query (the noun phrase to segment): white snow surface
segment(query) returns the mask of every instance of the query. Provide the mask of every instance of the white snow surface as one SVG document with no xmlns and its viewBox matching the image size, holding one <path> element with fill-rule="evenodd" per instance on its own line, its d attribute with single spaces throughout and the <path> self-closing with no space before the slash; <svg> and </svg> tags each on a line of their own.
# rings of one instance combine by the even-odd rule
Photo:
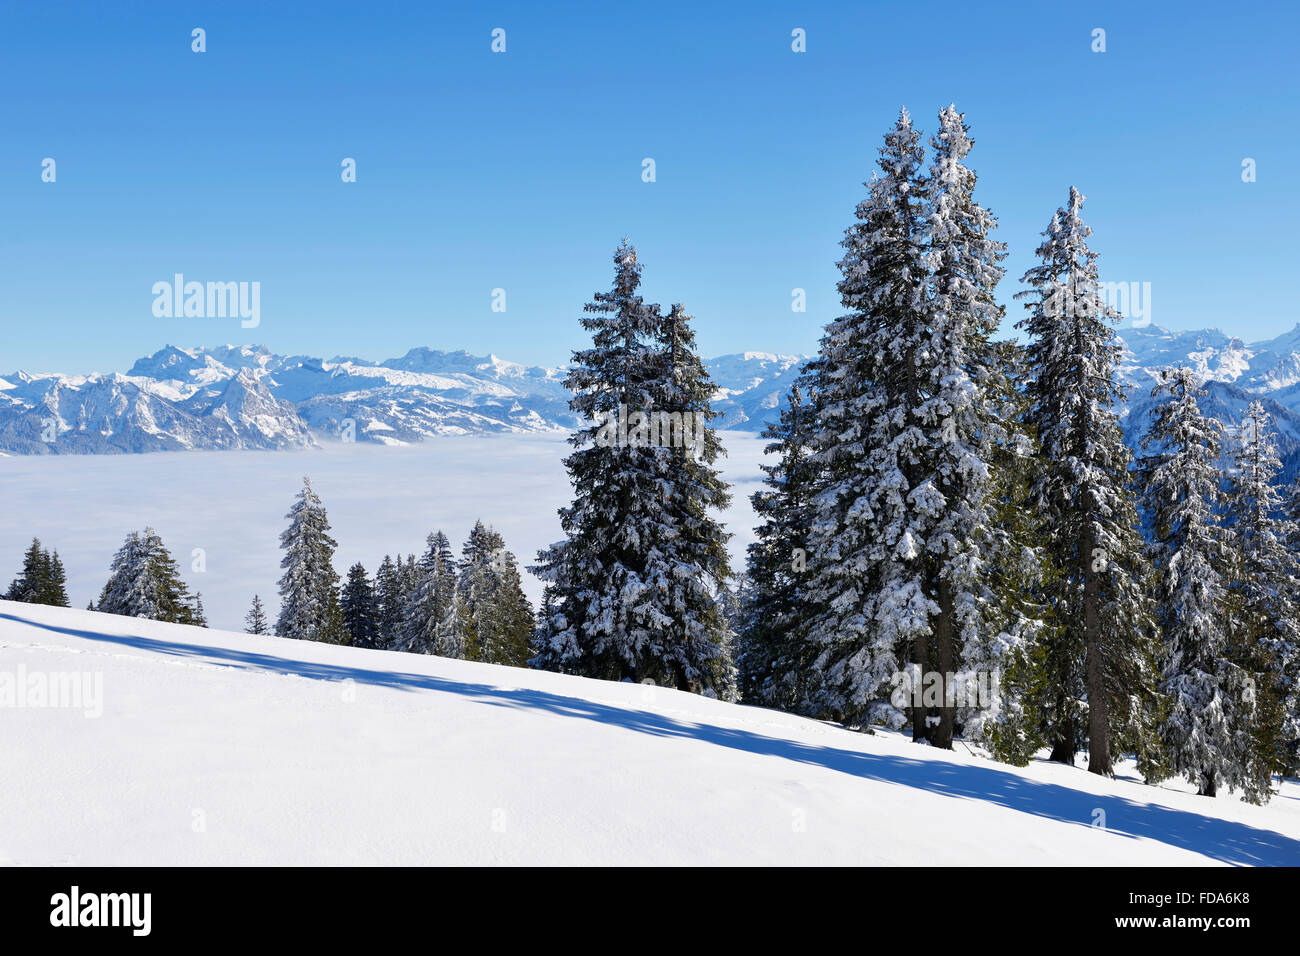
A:
<svg viewBox="0 0 1300 956">
<path fill-rule="evenodd" d="M 1288 784 L 1267 808 L 1091 775 L 1080 769 L 1039 762 L 1018 770 L 975 755 L 916 746 L 896 734 L 864 735 L 819 722 L 650 686 L 604 682 L 505 667 L 200 629 L 80 611 L 0 602 L 0 675 L 102 675 L 102 711 L 6 705 L 0 745 L 0 863 L 17 865 L 425 864 L 974 864 L 1268 865 L 1300 863 L 1300 787 Z"/>
</svg>

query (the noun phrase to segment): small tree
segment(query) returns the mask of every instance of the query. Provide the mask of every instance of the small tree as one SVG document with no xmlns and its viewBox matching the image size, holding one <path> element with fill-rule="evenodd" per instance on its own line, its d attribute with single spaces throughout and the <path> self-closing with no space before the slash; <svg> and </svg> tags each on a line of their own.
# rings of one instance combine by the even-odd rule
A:
<svg viewBox="0 0 1300 956">
<path fill-rule="evenodd" d="M 346 643 L 347 637 L 339 604 L 339 580 L 332 564 L 336 543 L 328 533 L 330 527 L 324 506 L 312 487 L 307 477 L 287 517 L 291 523 L 281 536 L 281 547 L 286 553 L 281 563 L 284 573 L 279 583 L 281 608 L 276 630 L 277 636 L 333 643 Z"/>
<path fill-rule="evenodd" d="M 377 614 L 374 590 L 364 567 L 359 561 L 350 568 L 343 588 L 341 602 L 344 625 L 351 636 L 353 646 L 365 648 L 380 647 Z"/>
<path fill-rule="evenodd" d="M 109 578 L 102 590 L 97 609 L 102 612 L 175 623 L 206 626 L 201 605 L 180 578 L 176 562 L 153 528 L 146 528 L 144 532 L 132 532 L 114 557 Z"/>
<path fill-rule="evenodd" d="M 257 635 L 269 635 L 269 626 L 260 597 L 255 594 L 250 609 L 245 618 L 245 629 L 246 633 Z"/>
</svg>

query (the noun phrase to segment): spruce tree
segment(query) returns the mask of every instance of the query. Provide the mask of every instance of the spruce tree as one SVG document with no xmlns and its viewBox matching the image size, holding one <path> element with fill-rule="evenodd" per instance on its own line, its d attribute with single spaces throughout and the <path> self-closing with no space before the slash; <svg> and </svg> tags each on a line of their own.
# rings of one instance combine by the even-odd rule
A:
<svg viewBox="0 0 1300 956">
<path fill-rule="evenodd" d="M 1160 730 L 1169 769 L 1197 786 L 1200 794 L 1214 797 L 1219 784 L 1234 788 L 1247 782 L 1245 755 L 1250 751 L 1251 709 L 1244 695 L 1245 675 L 1232 659 L 1224 577 L 1226 555 L 1217 513 L 1222 505 L 1221 478 L 1218 467 L 1222 437 L 1221 423 L 1203 414 L 1196 399 L 1206 393 L 1189 369 L 1166 369 L 1153 392 L 1152 424 L 1140 443 L 1145 453 L 1139 468 L 1149 540 L 1148 550 L 1155 572 L 1155 618 L 1161 643 L 1162 684 L 1167 703 Z"/>
<path fill-rule="evenodd" d="M 69 606 L 66 590 L 66 578 L 64 568 L 56 552 L 51 552 L 42 548 L 39 539 L 33 537 L 32 542 L 24 556 L 22 570 L 4 595 L 4 599 L 21 602 L 64 607 Z"/>
<path fill-rule="evenodd" d="M 533 611 L 524 594 L 515 556 L 506 550 L 502 535 L 479 522 L 475 524 L 463 548 L 456 588 L 457 625 L 467 660 L 524 667 L 529 657 L 529 644 L 533 630 Z"/>
<path fill-rule="evenodd" d="M 998 406 L 997 418 L 1003 423 L 993 444 L 990 461 L 991 533 L 987 542 L 989 602 L 985 611 L 986 633 L 965 650 L 966 667 L 998 679 L 991 706 L 966 715 L 962 735 L 985 744 L 996 759 L 1023 767 L 1044 744 L 1040 721 L 1034 706 L 1044 680 L 1042 651 L 1050 631 L 1060 625 L 1048 596 L 1049 565 L 1043 554 L 1044 521 L 1031 505 L 1030 489 L 1042 466 L 1035 435 L 1027 420 L 1029 407 L 1023 384 L 1028 379 L 1025 347 L 1013 341 L 1000 341 L 994 345 L 993 373 L 987 394 Z"/>
<path fill-rule="evenodd" d="M 66 587 L 66 572 L 56 550 L 47 554 L 46 580 L 44 586 L 40 591 L 39 603 L 51 606 L 68 607 L 69 603 Z"/>
<path fill-rule="evenodd" d="M 994 464 L 1002 447 L 1012 441 L 998 398 L 1005 390 L 994 336 L 1004 315 L 994 292 L 1004 273 L 1005 244 L 992 238 L 997 220 L 974 199 L 976 173 L 964 163 L 974 145 L 963 116 L 951 104 L 939 113 L 939 129 L 931 142 L 933 156 L 927 183 L 928 213 L 925 228 L 929 349 L 916 356 L 925 375 L 920 384 L 923 397 L 912 427 L 928 434 L 929 447 L 912 452 L 913 460 L 926 463 L 925 482 L 940 496 L 928 517 L 926 587 L 937 608 L 929 637 L 938 684 L 937 724 L 927 738 L 935 745 L 951 749 L 955 722 L 985 715 L 997 707 L 996 701 L 963 695 L 959 711 L 957 688 L 946 684 L 957 665 L 991 692 L 993 676 L 1002 670 L 1005 640 L 994 639 L 997 622 L 987 611 L 994 603 L 988 556 L 994 551 Z"/>
<path fill-rule="evenodd" d="M 812 691 L 807 687 L 812 661 L 799 625 L 808 611 L 804 596 L 809 525 L 812 519 L 811 493 L 815 476 L 808 452 L 814 412 L 805 403 L 806 380 L 794 383 L 777 422 L 769 422 L 762 435 L 769 440 L 764 455 L 776 455 L 775 464 L 761 466 L 766 487 L 750 496 L 754 512 L 761 522 L 755 530 L 756 541 L 747 547 L 747 587 L 742 599 L 740 638 L 737 659 L 740 696 L 746 702 L 793 712 L 807 712 Z"/>
<path fill-rule="evenodd" d="M 634 249 L 625 242 L 615 252 L 615 281 L 610 292 L 597 292 L 581 324 L 593 337 L 592 347 L 576 352 L 565 384 L 571 393 L 570 408 L 586 423 L 569 440 L 576 450 L 564 461 L 576 496 L 559 514 L 566 539 L 540 553 L 535 573 L 551 586 L 551 614 L 541 628 L 534 665 L 608 680 L 645 680 L 728 695 L 735 680 L 715 608 L 705 609 L 701 594 L 716 595 L 716 586 L 726 576 L 715 555 L 719 529 L 701 514 L 724 492 L 709 478 L 717 439 L 708 435 L 690 449 L 663 442 L 662 414 L 685 413 L 679 402 L 697 402 L 686 317 L 680 309 L 666 318 L 637 294 L 641 270 Z M 697 468 L 684 467 L 686 454 L 698 454 Z M 674 356 L 667 339 L 674 336 L 679 350 Z M 674 564 L 673 555 L 686 555 L 686 564 Z M 708 408 L 689 409 L 706 417 Z"/>
<path fill-rule="evenodd" d="M 1276 482 L 1281 468 L 1269 415 L 1261 401 L 1252 401 L 1235 439 L 1227 511 L 1233 563 L 1230 597 L 1240 664 L 1252 677 L 1249 695 L 1255 713 L 1252 769 L 1246 789 L 1248 798 L 1260 801 L 1268 798 L 1271 774 L 1295 774 L 1300 700 L 1297 690 L 1300 673 L 1300 598 L 1295 589 L 1294 560 L 1285 543 L 1293 536 Z"/>
<path fill-rule="evenodd" d="M 6 600 L 27 603 L 36 603 L 35 598 L 40 589 L 46 570 L 45 553 L 41 546 L 39 539 L 34 537 L 23 558 L 22 568 L 18 576 L 11 584 L 5 595 Z"/>
<path fill-rule="evenodd" d="M 851 723 L 903 725 L 907 716 L 886 699 L 906 658 L 928 659 L 927 639 L 937 607 L 926 587 L 926 540 L 938 495 L 924 481 L 930 463 L 917 453 L 929 447 L 933 424 L 920 421 L 927 338 L 926 268 L 924 243 L 926 184 L 922 170 L 923 147 L 905 109 L 879 151 L 878 170 L 856 210 L 856 222 L 845 232 L 838 287 L 846 314 L 826 325 L 816 364 L 817 423 L 811 456 L 819 477 L 814 491 L 815 515 L 809 534 L 806 635 L 818 654 L 814 667 L 819 690 L 816 712 Z"/>
<path fill-rule="evenodd" d="M 914 738 L 951 749 L 957 719 L 969 720 L 996 706 L 990 699 L 967 700 L 954 679 L 960 663 L 990 685 L 1005 648 L 990 636 L 986 613 L 993 600 L 988 562 L 994 532 L 992 458 L 1007 431 L 992 393 L 999 383 L 992 336 L 1003 313 L 993 297 L 1005 248 L 991 237 L 996 220 L 973 199 L 975 173 L 963 163 L 973 144 L 962 116 L 951 106 L 941 111 L 929 175 L 922 173 L 923 149 L 905 110 L 885 140 L 876 174 L 845 238 L 839 289 L 848 314 L 828 325 L 816 368 L 819 422 L 812 457 L 819 471 L 810 555 L 815 567 L 808 590 L 812 615 L 808 638 L 823 650 L 815 666 L 831 711 L 855 722 L 901 724 L 910 714 Z"/>
<path fill-rule="evenodd" d="M 100 612 L 174 623 L 206 626 L 201 608 L 180 577 L 176 562 L 152 527 L 142 532 L 132 532 L 114 557 L 109 579 L 104 586 L 97 607 Z"/>
<path fill-rule="evenodd" d="M 1120 350 L 1112 323 L 1119 318 L 1101 296 L 1096 257 L 1085 242 L 1092 231 L 1079 216 L 1084 197 L 1072 186 L 1067 207 L 1056 212 L 1037 251 L 1041 261 L 1025 274 L 1028 317 L 1018 324 L 1030 337 L 1029 419 L 1041 445 L 1044 466 L 1032 486 L 1033 501 L 1045 525 L 1045 553 L 1053 564 L 1051 600 L 1059 610 L 1061 627 L 1047 635 L 1045 696 L 1041 702 L 1053 759 L 1071 763 L 1086 736 L 1090 772 L 1112 776 L 1114 756 L 1121 748 L 1134 752 L 1143 768 L 1150 766 L 1155 744 L 1156 677 L 1150 601 L 1147 595 L 1150 571 L 1137 531 L 1136 505 L 1128 474 L 1131 456 L 1124 443 L 1115 407 L 1124 397 L 1114 378 Z"/>
<path fill-rule="evenodd" d="M 456 622 L 456 596 L 457 568 L 448 537 L 440 530 L 428 535 L 426 549 L 417 565 L 412 555 L 407 564 L 404 574 L 405 609 L 402 616 L 402 636 L 394 646 L 405 651 L 457 658 L 465 657 L 464 644 Z"/>
<path fill-rule="evenodd" d="M 386 553 L 377 571 L 374 585 L 377 614 L 376 626 L 377 636 L 377 646 L 383 648 L 394 648 L 400 641 L 402 634 L 405 609 L 397 565 Z"/>
<path fill-rule="evenodd" d="M 202 601 L 201 592 L 195 592 L 189 603 L 189 607 L 190 623 L 196 626 L 207 628 L 208 623 Z"/>
<path fill-rule="evenodd" d="M 731 574 L 727 544 L 730 537 L 716 517 L 730 505 L 730 494 L 716 464 L 725 453 L 718 434 L 710 425 L 717 415 L 710 404 L 715 388 L 698 354 L 692 320 L 679 302 L 660 318 L 655 339 L 658 350 L 658 369 L 654 405 L 660 417 L 659 445 L 652 449 L 659 478 L 658 559 L 663 568 L 651 582 L 657 581 L 660 611 L 666 618 L 649 649 L 659 681 L 681 688 L 696 682 L 700 690 L 729 700 L 737 697 L 734 633 L 725 613 L 726 588 Z"/>
<path fill-rule="evenodd" d="M 340 602 L 344 625 L 351 637 L 352 646 L 367 648 L 379 647 L 377 612 L 373 587 L 363 565 L 359 562 L 350 567 L 343 589 Z"/>
<path fill-rule="evenodd" d="M 284 571 L 279 583 L 281 608 L 276 627 L 276 636 L 341 644 L 346 638 L 339 606 L 339 578 L 332 564 L 336 543 L 329 533 L 330 526 L 323 503 L 312 487 L 309 478 L 304 477 L 303 487 L 287 515 L 289 526 L 281 535 L 280 544 L 285 553 L 280 565 Z"/>
<path fill-rule="evenodd" d="M 269 624 L 260 597 L 255 594 L 248 612 L 245 618 L 245 633 L 257 635 L 269 635 Z"/>
</svg>

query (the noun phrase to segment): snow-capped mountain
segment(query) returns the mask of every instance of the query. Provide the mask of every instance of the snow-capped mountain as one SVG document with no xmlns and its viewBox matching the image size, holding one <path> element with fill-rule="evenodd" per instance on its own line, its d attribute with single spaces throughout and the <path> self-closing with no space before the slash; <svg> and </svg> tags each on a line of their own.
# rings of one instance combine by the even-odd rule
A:
<svg viewBox="0 0 1300 956">
<path fill-rule="evenodd" d="M 302 447 L 323 441 L 350 440 L 395 444 L 417 442 L 433 436 L 499 432 L 568 431 L 576 425 L 563 384 L 565 369 L 520 365 L 496 357 L 414 348 L 401 357 L 374 362 L 354 357 L 281 356 L 256 345 L 185 349 L 170 345 L 136 362 L 127 373 L 80 376 L 18 372 L 0 377 L 0 452 L 27 454 L 131 452 L 195 449 Z M 1276 420 L 1283 455 L 1293 470 L 1300 459 L 1300 325 L 1275 339 L 1250 344 L 1217 330 L 1171 331 L 1155 326 L 1121 329 L 1125 349 L 1119 370 L 1130 399 L 1123 417 L 1128 440 L 1135 444 L 1146 430 L 1151 393 L 1161 369 L 1180 364 L 1194 369 L 1210 387 L 1210 409 L 1231 428 L 1253 398 L 1261 398 Z M 705 361 L 715 387 L 716 427 L 757 432 L 776 415 L 806 357 L 745 351 Z"/>
<path fill-rule="evenodd" d="M 0 377 L 0 452 L 25 454 L 146 452 L 159 450 L 299 447 L 333 439 L 399 444 L 439 435 L 570 430 L 578 423 L 569 409 L 563 368 L 528 367 L 490 356 L 416 348 L 402 356 L 376 363 L 353 357 L 280 356 L 262 347 L 243 346 L 185 349 L 170 345 L 136 362 L 126 374 L 76 376 L 19 372 Z M 801 357 L 747 353 L 723 356 L 707 363 L 717 385 L 721 427 L 757 430 L 773 411 L 802 361 Z"/>
</svg>

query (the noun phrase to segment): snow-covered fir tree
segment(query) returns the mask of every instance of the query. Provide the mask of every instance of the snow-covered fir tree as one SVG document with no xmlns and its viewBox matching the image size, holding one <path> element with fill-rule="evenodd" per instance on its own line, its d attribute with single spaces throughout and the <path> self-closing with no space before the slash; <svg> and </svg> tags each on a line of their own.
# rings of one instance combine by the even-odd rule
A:
<svg viewBox="0 0 1300 956">
<path fill-rule="evenodd" d="M 1013 341 L 996 342 L 987 395 L 997 404 L 1000 424 L 991 447 L 991 533 L 986 543 L 989 601 L 985 614 L 985 632 L 963 653 L 968 670 L 988 674 L 993 706 L 983 706 L 964 716 L 963 736 L 982 742 L 998 760 L 1026 766 L 1044 743 L 1032 704 L 1041 676 L 1041 653 L 1046 632 L 1057 624 L 1047 592 L 1042 542 L 1044 523 L 1030 503 L 1030 489 L 1041 467 L 1033 431 L 1027 421 L 1029 406 L 1023 386 L 1028 377 L 1025 347 Z"/>
<path fill-rule="evenodd" d="M 808 611 L 803 592 L 807 574 L 808 531 L 811 520 L 811 496 L 814 475 L 809 456 L 809 441 L 815 413 L 805 400 L 806 375 L 793 385 L 778 421 L 769 423 L 761 435 L 770 441 L 763 451 L 777 460 L 761 466 L 766 487 L 750 496 L 754 512 L 761 522 L 755 530 L 756 539 L 747 549 L 747 586 L 742 595 L 740 636 L 737 657 L 740 697 L 746 702 L 799 713 L 810 712 L 812 645 L 805 641 L 800 626 Z"/>
<path fill-rule="evenodd" d="M 815 517 L 809 534 L 806 636 L 819 653 L 814 667 L 821 697 L 814 704 L 816 712 L 855 723 L 883 722 L 900 727 L 907 717 L 887 699 L 904 662 L 929 631 L 937 608 L 925 585 L 926 537 L 932 525 L 939 492 L 922 484 L 928 465 L 915 454 L 931 446 L 933 426 L 919 421 L 926 337 L 925 186 L 921 139 L 904 109 L 879 152 L 878 169 L 845 237 L 839 290 L 846 314 L 828 324 L 821 341 L 814 387 L 818 416 L 811 455 L 819 478 L 814 494 Z"/>
<path fill-rule="evenodd" d="M 940 495 L 926 540 L 928 589 L 937 608 L 928 642 L 932 657 L 917 653 L 912 660 L 923 670 L 931 666 L 939 676 L 938 693 L 944 702 L 926 713 L 939 721 L 927 738 L 937 746 L 951 748 L 956 719 L 970 723 L 998 707 L 992 696 L 994 676 L 1001 672 L 1010 631 L 995 632 L 998 621 L 988 613 L 994 602 L 988 558 L 994 543 L 993 467 L 997 448 L 1010 440 L 998 398 L 1003 373 L 993 339 L 1004 313 L 993 294 L 1004 273 L 1005 244 L 992 238 L 997 220 L 974 199 L 976 173 L 964 163 L 974 145 L 963 116 L 951 104 L 939 113 L 939 128 L 931 142 L 933 156 L 927 184 L 928 212 L 925 228 L 929 348 L 917 355 L 923 400 L 914 418 L 914 428 L 928 437 L 930 448 L 912 452 L 913 461 L 924 462 L 928 470 L 922 481 Z M 988 692 L 977 696 L 946 685 L 954 670 L 984 682 L 973 685 Z M 929 492 L 911 491 L 910 496 L 923 500 Z"/>
<path fill-rule="evenodd" d="M 176 562 L 156 532 L 150 527 L 143 532 L 130 533 L 112 561 L 109 579 L 102 589 L 96 609 L 102 612 L 175 623 L 205 625 L 201 607 L 180 577 Z"/>
<path fill-rule="evenodd" d="M 1161 642 L 1162 692 L 1168 700 L 1160 731 L 1168 768 L 1197 786 L 1199 794 L 1213 796 L 1221 784 L 1233 789 L 1246 783 L 1253 706 L 1244 693 L 1246 676 L 1232 658 L 1224 579 L 1226 556 L 1218 515 L 1221 504 L 1221 476 L 1218 465 L 1222 442 L 1222 425 L 1202 413 L 1197 399 L 1206 394 L 1190 369 L 1166 369 L 1154 391 L 1151 427 L 1140 443 L 1145 453 L 1140 463 L 1144 511 L 1149 540 L 1148 553 L 1155 571 L 1155 618 Z"/>
<path fill-rule="evenodd" d="M 678 687 L 694 685 L 728 700 L 737 696 L 734 650 L 735 635 L 725 614 L 725 590 L 731 574 L 727 545 L 729 538 L 717 517 L 731 503 L 728 488 L 718 472 L 717 459 L 725 453 L 716 431 L 710 425 L 717 415 L 710 404 L 715 389 L 697 351 L 691 317 L 678 302 L 659 320 L 655 340 L 658 350 L 658 376 L 653 390 L 661 424 L 660 444 L 652 448 L 660 492 L 656 548 L 662 568 L 650 581 L 652 594 L 659 594 L 660 609 L 667 617 L 649 648 L 664 681 Z"/>
<path fill-rule="evenodd" d="M 1079 215 L 1084 197 L 1072 186 L 1067 207 L 1056 212 L 1037 251 L 1041 261 L 1024 275 L 1027 317 L 1018 324 L 1030 335 L 1029 420 L 1040 442 L 1043 467 L 1032 485 L 1033 502 L 1045 522 L 1044 552 L 1054 566 L 1050 576 L 1052 600 L 1061 626 L 1046 633 L 1044 693 L 1038 703 L 1054 759 L 1071 763 L 1086 739 L 1090 771 L 1111 776 L 1116 753 L 1133 752 L 1144 770 L 1151 767 L 1155 746 L 1156 676 L 1149 585 L 1150 570 L 1137 529 L 1136 503 L 1127 475 L 1132 455 L 1124 444 L 1115 406 L 1124 398 L 1113 374 L 1120 351 L 1112 323 L 1119 317 L 1104 301 L 1094 254 L 1085 242 L 1092 232 Z"/>
<path fill-rule="evenodd" d="M 1231 612 L 1241 666 L 1251 675 L 1250 697 L 1254 707 L 1254 746 L 1248 797 L 1267 800 L 1272 773 L 1295 775 L 1297 768 L 1297 746 L 1300 700 L 1300 595 L 1295 588 L 1294 556 L 1286 545 L 1293 535 L 1276 482 L 1281 469 L 1269 413 L 1257 399 L 1250 404 L 1233 442 L 1233 468 L 1228 495 L 1227 513 L 1233 565 L 1229 587 Z"/>
<path fill-rule="evenodd" d="M 986 559 L 993 533 L 991 457 L 1006 431 L 990 391 L 997 373 L 991 339 L 1002 313 L 994 298 L 1005 248 L 991 237 L 996 221 L 972 198 L 976 175 L 963 163 L 973 144 L 962 116 L 951 106 L 941 111 L 928 177 L 921 170 L 924 150 L 905 110 L 886 138 L 877 173 L 845 239 L 839 290 L 848 314 L 827 326 L 817 368 L 819 426 L 814 445 L 819 474 L 810 555 L 815 567 L 808 590 L 813 614 L 808 637 L 824 650 L 816 665 L 833 711 L 855 721 L 880 721 L 899 726 L 910 712 L 914 737 L 951 748 L 957 718 L 968 719 L 995 705 L 987 697 L 969 703 L 949 676 L 976 667 L 989 685 L 1003 649 L 991 636 L 985 614 L 992 598 Z M 907 681 L 899 681 L 902 662 L 909 662 Z"/>
<path fill-rule="evenodd" d="M 720 531 L 703 512 L 726 495 L 710 478 L 718 445 L 707 426 L 709 407 L 685 408 L 668 402 L 694 400 L 696 389 L 684 313 L 666 319 L 637 293 L 641 270 L 634 249 L 624 241 L 615 254 L 615 279 L 611 291 L 596 293 L 581 324 L 593 337 L 592 348 L 576 351 L 565 383 L 571 394 L 570 407 L 586 424 L 569 439 L 576 450 L 564 461 L 574 490 L 574 502 L 559 512 L 566 539 L 540 553 L 536 573 L 550 585 L 551 613 L 540 629 L 535 666 L 606 679 L 650 680 L 685 689 L 693 686 L 729 695 L 733 670 L 717 612 L 702 609 L 700 594 L 714 592 L 727 573 L 716 552 Z M 705 437 L 685 448 L 684 428 L 661 428 L 666 414 L 692 412 Z M 678 353 L 675 357 L 664 336 L 677 335 Z M 694 467 L 684 465 L 693 454 Z"/>
<path fill-rule="evenodd" d="M 411 652 L 458 658 L 464 657 L 464 645 L 456 621 L 456 594 L 457 568 L 448 537 L 440 530 L 428 535 L 425 551 L 417 564 L 412 555 L 398 578 L 404 580 L 402 588 L 406 598 L 405 609 L 402 615 L 402 636 L 392 647 Z"/>
<path fill-rule="evenodd" d="M 352 646 L 364 648 L 375 648 L 380 646 L 374 589 L 363 565 L 359 561 L 349 568 L 348 574 L 343 586 L 340 601 L 343 623 L 350 637 Z"/>
<path fill-rule="evenodd" d="M 376 571 L 374 588 L 376 605 L 376 614 L 377 646 L 381 648 L 393 648 L 400 643 L 404 625 L 405 605 L 397 564 L 387 553 Z"/>
<path fill-rule="evenodd" d="M 201 592 L 195 592 L 192 598 L 191 605 L 191 623 L 197 626 L 208 628 L 208 623 L 205 612 L 202 599 Z"/>
<path fill-rule="evenodd" d="M 66 573 L 57 552 L 43 549 L 38 538 L 33 538 L 32 542 L 24 556 L 21 572 L 2 596 L 6 600 L 63 607 L 69 606 L 66 590 Z"/>
<path fill-rule="evenodd" d="M 284 572 L 279 582 L 281 608 L 276 627 L 276 636 L 341 644 L 346 640 L 339 601 L 339 579 L 332 563 L 337 542 L 329 535 L 330 526 L 323 503 L 312 487 L 309 478 L 304 477 L 303 487 L 287 515 L 289 526 L 281 535 L 280 545 L 285 554 L 280 564 Z"/>
<path fill-rule="evenodd" d="M 466 659 L 510 666 L 525 666 L 529 658 L 534 618 L 533 611 L 524 594 L 516 557 L 506 549 L 504 540 L 499 533 L 477 521 L 463 547 L 456 587 L 456 624 Z"/>
<path fill-rule="evenodd" d="M 244 622 L 246 633 L 257 635 L 266 635 L 270 633 L 269 624 L 264 607 L 259 596 L 255 594 Z"/>
</svg>

